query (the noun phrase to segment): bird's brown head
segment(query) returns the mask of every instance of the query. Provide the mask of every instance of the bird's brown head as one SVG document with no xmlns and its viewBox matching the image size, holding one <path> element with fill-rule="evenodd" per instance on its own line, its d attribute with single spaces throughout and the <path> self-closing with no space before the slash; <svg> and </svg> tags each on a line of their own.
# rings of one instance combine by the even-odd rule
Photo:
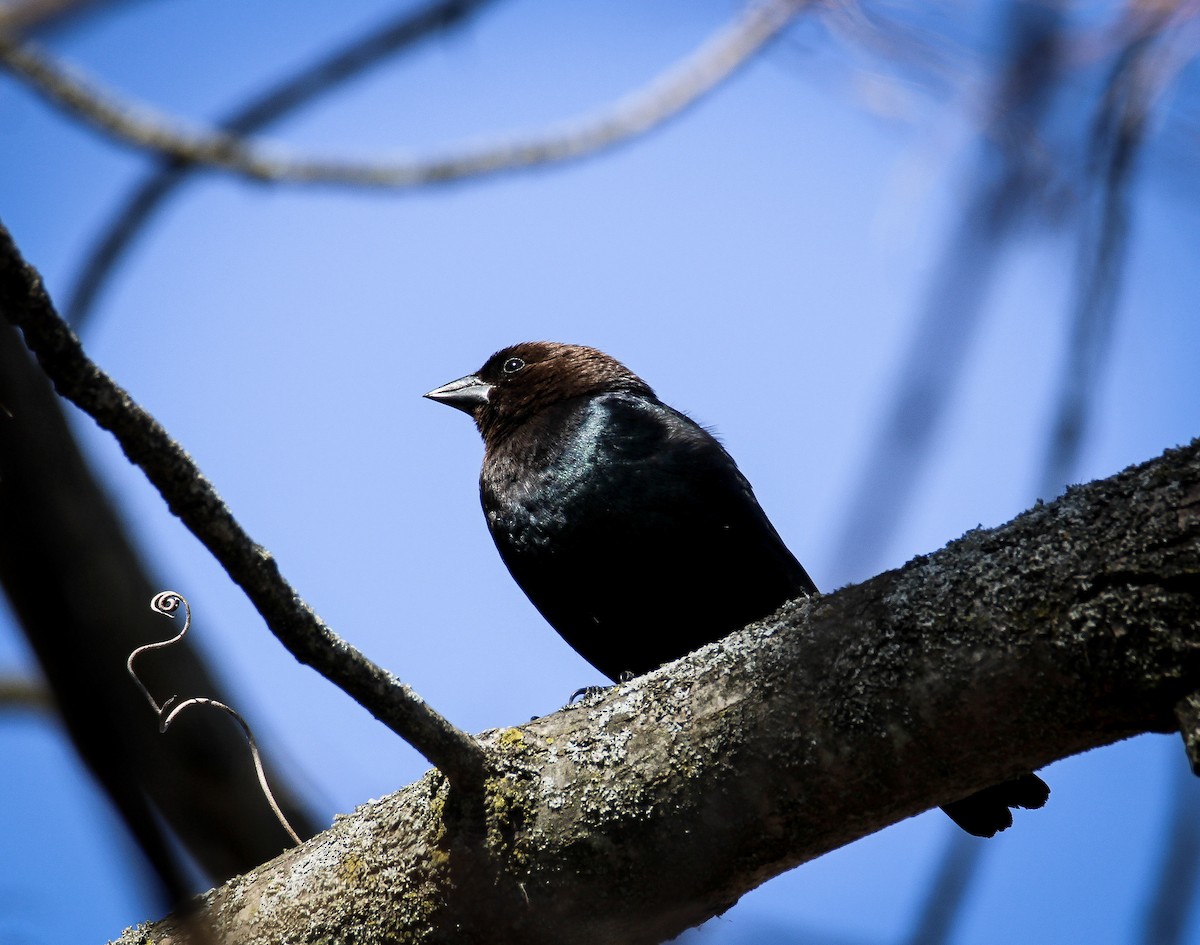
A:
<svg viewBox="0 0 1200 945">
<path fill-rule="evenodd" d="M 430 391 L 423 396 L 464 411 L 472 416 L 489 450 L 515 429 L 544 410 L 565 400 L 610 391 L 629 391 L 653 397 L 653 391 L 636 375 L 615 359 L 592 347 L 551 342 L 524 342 L 504 348 L 492 355 L 478 371 Z"/>
</svg>

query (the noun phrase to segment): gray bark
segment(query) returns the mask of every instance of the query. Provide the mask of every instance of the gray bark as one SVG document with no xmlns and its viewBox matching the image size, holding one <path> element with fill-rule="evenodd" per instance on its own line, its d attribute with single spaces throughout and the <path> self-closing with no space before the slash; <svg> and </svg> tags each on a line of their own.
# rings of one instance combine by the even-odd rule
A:
<svg viewBox="0 0 1200 945">
<path fill-rule="evenodd" d="M 1133 735 L 1178 729 L 1176 709 L 1200 687 L 1200 445 L 1200 441 L 1068 494 L 997 529 L 974 531 L 934 554 L 830 595 L 792 603 L 770 618 L 647 676 L 530 724 L 481 736 L 495 764 L 484 812 L 463 812 L 436 771 L 382 800 L 369 803 L 307 843 L 206 895 L 198 910 L 222 942 L 645 943 L 661 941 L 726 909 L 747 891 L 779 873 L 908 816 L 1069 755 Z M 127 931 L 121 942 L 183 942 L 187 935 L 181 919 Z M 1036 812 L 1023 816 L 1020 829 L 1036 829 Z"/>
</svg>

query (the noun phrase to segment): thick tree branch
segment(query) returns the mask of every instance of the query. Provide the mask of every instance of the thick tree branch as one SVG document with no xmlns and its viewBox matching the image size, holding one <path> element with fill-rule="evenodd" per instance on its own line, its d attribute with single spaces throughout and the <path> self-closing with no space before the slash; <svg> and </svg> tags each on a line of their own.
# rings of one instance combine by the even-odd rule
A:
<svg viewBox="0 0 1200 945">
<path fill-rule="evenodd" d="M 224 943 L 349 941 L 655 943 L 722 911 L 765 879 L 913 814 L 1063 757 L 1143 732 L 1172 731 L 1176 704 L 1200 685 L 1200 445 L 1199 441 L 1035 508 L 999 529 L 974 531 L 934 554 L 830 595 L 795 602 L 763 622 L 580 706 L 483 738 L 499 757 L 499 775 L 490 781 L 486 841 L 466 837 L 436 773 L 360 810 L 317 838 L 204 897 L 203 910 Z M 126 933 L 124 942 L 182 942 L 172 920 Z M 1036 829 L 1035 813 L 1021 827 Z"/>
<path fill-rule="evenodd" d="M 130 396 L 86 357 L 78 339 L 56 313 L 36 272 L 23 261 L 7 230 L 0 223 L 0 313 L 23 332 L 26 342 L 61 395 L 72 401 L 117 438 L 128 458 L 144 472 L 172 510 L 206 547 L 244 591 L 278 639 L 300 661 L 313 667 L 411 744 L 458 788 L 476 794 L 486 773 L 486 759 L 479 745 L 427 705 L 419 695 L 334 633 L 284 579 L 270 553 L 246 534 L 188 454 Z"/>
<path fill-rule="evenodd" d="M 581 158 L 647 132 L 682 111 L 735 72 L 791 21 L 808 0 L 758 0 L 735 20 L 649 84 L 597 112 L 543 132 L 428 159 L 364 161 L 291 157 L 254 141 L 214 130 L 185 130 L 173 118 L 120 99 L 27 45 L 0 34 L 0 64 L 29 84 L 43 98 L 122 143 L 192 163 L 203 164 L 255 178 L 279 182 L 401 189 L 424 186 Z"/>
</svg>

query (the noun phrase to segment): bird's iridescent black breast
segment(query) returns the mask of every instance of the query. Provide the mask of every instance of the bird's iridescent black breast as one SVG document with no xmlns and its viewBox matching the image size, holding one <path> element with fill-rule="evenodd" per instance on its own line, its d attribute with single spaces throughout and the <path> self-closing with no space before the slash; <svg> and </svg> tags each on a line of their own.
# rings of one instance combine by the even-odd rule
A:
<svg viewBox="0 0 1200 945">
<path fill-rule="evenodd" d="M 481 479 L 481 496 L 490 531 L 509 570 L 533 603 L 570 645 L 610 678 L 645 672 L 770 613 L 788 599 L 815 591 L 810 579 L 776 534 L 733 461 L 716 440 L 693 421 L 650 396 L 612 392 L 566 400 L 545 410 L 486 458 Z"/>
</svg>

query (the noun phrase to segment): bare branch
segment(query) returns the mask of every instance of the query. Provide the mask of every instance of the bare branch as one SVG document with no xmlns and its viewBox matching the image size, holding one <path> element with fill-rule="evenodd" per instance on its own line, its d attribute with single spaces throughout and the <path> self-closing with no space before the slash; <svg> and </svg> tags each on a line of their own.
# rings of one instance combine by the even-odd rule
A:
<svg viewBox="0 0 1200 945">
<path fill-rule="evenodd" d="M 283 578 L 270 552 L 250 539 L 189 456 L 148 413 L 85 356 L 78 339 L 56 313 L 36 272 L 23 261 L 7 230 L 0 223 L 0 312 L 20 330 L 60 394 L 72 401 L 117 438 L 128 458 L 144 472 L 172 510 L 208 549 L 244 591 L 278 639 L 301 662 L 311 666 L 349 694 L 441 770 L 456 787 L 475 795 L 486 773 L 486 757 L 478 744 L 426 704 L 415 692 L 336 635 Z"/>
<path fill-rule="evenodd" d="M 374 162 L 294 157 L 228 133 L 183 128 L 174 118 L 121 99 L 31 47 L 0 35 L 0 63 L 25 81 L 46 100 L 127 145 L 193 163 L 204 164 L 265 181 L 397 189 L 413 188 L 484 176 L 581 158 L 645 133 L 673 117 L 732 74 L 784 28 L 808 0 L 759 0 L 688 56 L 641 89 L 599 111 L 543 132 L 425 159 Z"/>
<path fill-rule="evenodd" d="M 1131 213 L 1130 187 L 1154 108 L 1189 57 L 1175 54 L 1160 41 L 1169 36 L 1168 28 L 1181 11 L 1170 5 L 1133 5 L 1127 26 L 1130 38 L 1114 62 L 1091 131 L 1089 146 L 1089 192 L 1080 225 L 1069 341 L 1051 432 L 1044 456 L 1039 495 L 1052 499 L 1071 479 L 1083 445 L 1089 410 L 1102 373 L 1115 325 L 1120 288 L 1125 265 Z"/>
<path fill-rule="evenodd" d="M 43 713 L 53 714 L 55 708 L 52 696 L 45 685 L 39 681 L 21 676 L 5 675 L 0 677 L 0 709 L 28 709 Z"/>
<path fill-rule="evenodd" d="M 363 35 L 326 54 L 298 72 L 275 83 L 218 122 L 222 132 L 246 135 L 272 124 L 392 54 L 408 48 L 420 40 L 461 23 L 493 0 L 436 0 L 414 11 L 406 7 L 402 14 L 372 28 Z M 110 273 L 153 214 L 188 176 L 198 168 L 195 164 L 174 158 L 165 159 L 134 190 L 92 246 L 68 295 L 64 314 L 78 332 Z"/>
<path fill-rule="evenodd" d="M 793 602 L 765 620 L 659 670 L 528 725 L 480 736 L 496 750 L 499 775 L 489 783 L 487 838 L 473 842 L 461 835 L 435 775 L 360 809 L 317 838 L 205 897 L 200 907 L 223 942 L 421 941 L 428 943 L 657 943 L 729 907 L 739 896 L 770 877 L 901 819 L 1066 756 L 1146 731 L 1168 731 L 1175 726 L 1174 707 L 1200 673 L 1200 445 L 1200 441 L 1039 506 L 998 529 L 974 531 L 940 551 L 837 593 Z M 179 942 L 169 921 L 127 933 L 122 942 Z"/>
</svg>

